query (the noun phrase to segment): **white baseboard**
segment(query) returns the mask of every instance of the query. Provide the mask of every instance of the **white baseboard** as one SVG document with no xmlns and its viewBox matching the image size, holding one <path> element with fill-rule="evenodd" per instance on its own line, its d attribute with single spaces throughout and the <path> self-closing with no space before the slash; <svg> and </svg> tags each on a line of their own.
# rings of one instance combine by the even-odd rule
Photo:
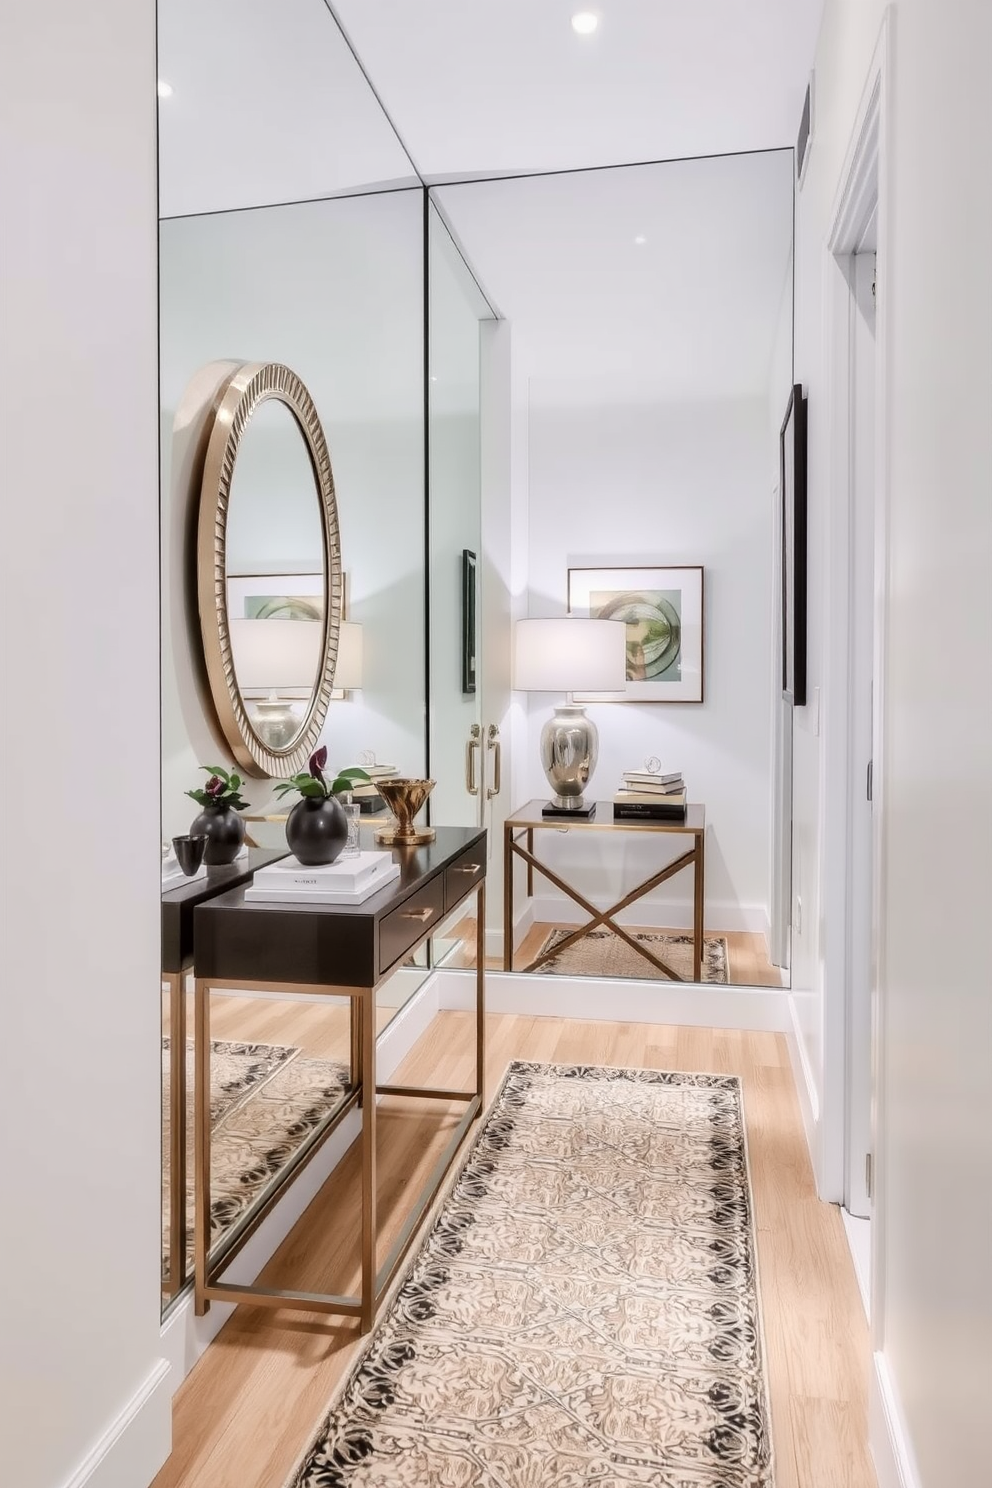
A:
<svg viewBox="0 0 992 1488">
<path fill-rule="evenodd" d="M 813 1174 L 817 1182 L 819 1169 L 819 1098 L 797 1021 L 793 995 L 788 993 L 788 1012 L 787 1045 Z"/>
<path fill-rule="evenodd" d="M 780 1032 L 789 1031 L 788 993 L 780 989 L 720 986 L 623 979 L 570 978 L 536 973 L 504 973 L 486 976 L 486 1008 L 490 1012 L 598 1021 L 618 1021 Z M 475 1006 L 475 972 L 444 969 L 438 972 L 440 1010 L 464 1010 Z"/>
<path fill-rule="evenodd" d="M 152 1481 L 171 1451 L 172 1417 L 173 1369 L 167 1358 L 160 1358 L 145 1380 L 65 1484 L 63 1488 L 138 1488 Z"/>
<path fill-rule="evenodd" d="M 869 1387 L 869 1444 L 876 1471 L 878 1488 L 921 1488 L 921 1482 L 894 1382 L 883 1352 L 874 1352 Z"/>
<path fill-rule="evenodd" d="M 693 923 L 693 906 L 691 900 L 657 901 L 647 896 L 616 916 L 617 923 L 646 928 L 691 930 Z M 762 934 L 768 943 L 769 923 L 767 906 L 706 902 L 705 923 L 716 930 L 737 931 Z M 536 894 L 530 902 L 531 920 L 556 924 L 581 924 L 589 918 L 581 908 L 565 896 L 553 893 Z"/>
<path fill-rule="evenodd" d="M 361 1115 L 353 1109 L 328 1139 L 223 1274 L 224 1281 L 247 1282 L 254 1280 L 361 1132 Z M 213 1301 L 204 1317 L 195 1317 L 192 1294 L 187 1293 L 171 1310 L 162 1327 L 162 1346 L 173 1371 L 172 1390 L 177 1388 L 234 1311 L 234 1305 Z M 434 973 L 397 1013 L 380 1037 L 377 1056 L 378 1076 L 385 1084 L 436 1016 L 439 1005 L 438 973 Z"/>
<path fill-rule="evenodd" d="M 858 1284 L 866 1319 L 870 1323 L 871 1318 L 870 1295 L 871 1255 L 871 1219 L 851 1215 L 847 1208 L 841 1206 L 840 1212 Z"/>
</svg>

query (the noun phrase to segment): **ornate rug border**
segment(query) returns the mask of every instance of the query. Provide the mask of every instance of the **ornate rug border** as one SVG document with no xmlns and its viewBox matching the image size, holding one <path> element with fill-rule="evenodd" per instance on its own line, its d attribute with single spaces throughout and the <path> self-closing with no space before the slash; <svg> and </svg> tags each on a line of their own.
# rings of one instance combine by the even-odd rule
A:
<svg viewBox="0 0 992 1488">
<path fill-rule="evenodd" d="M 280 1488 L 298 1488 L 298 1477 L 316 1437 L 327 1428 L 339 1402 L 366 1361 L 380 1329 L 415 1264 L 451 1192 L 479 1144 L 483 1132 L 511 1076 L 516 1073 L 570 1071 L 613 1078 L 628 1078 L 646 1083 L 678 1083 L 703 1079 L 725 1089 L 737 1089 L 744 1152 L 748 1218 L 761 1354 L 761 1380 L 768 1426 L 769 1460 L 769 1488 L 775 1488 L 776 1467 L 767 1354 L 752 1177 L 742 1076 L 711 1071 L 678 1071 L 557 1061 L 538 1061 L 510 1059 L 488 1104 L 482 1109 L 471 1138 L 449 1172 L 422 1221 L 405 1260 L 384 1297 L 376 1323 L 362 1339 L 357 1352 L 332 1391 L 315 1426 L 310 1432 Z"/>
</svg>

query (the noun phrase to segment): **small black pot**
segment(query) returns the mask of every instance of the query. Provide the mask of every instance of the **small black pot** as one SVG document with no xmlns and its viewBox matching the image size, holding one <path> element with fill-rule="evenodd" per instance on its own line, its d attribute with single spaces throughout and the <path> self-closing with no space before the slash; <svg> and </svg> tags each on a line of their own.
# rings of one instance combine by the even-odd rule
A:
<svg viewBox="0 0 992 1488">
<path fill-rule="evenodd" d="M 246 828 L 244 821 L 231 807 L 222 803 L 212 803 L 205 806 L 191 824 L 189 831 L 190 836 L 203 835 L 208 839 L 203 860 L 207 866 L 218 866 L 232 863 L 236 858 L 245 838 Z"/>
<path fill-rule="evenodd" d="M 347 816 L 335 796 L 324 798 L 303 797 L 292 808 L 286 821 L 286 838 L 291 851 L 302 865 L 310 867 L 326 865 L 336 861 L 346 843 L 348 832 Z"/>
</svg>

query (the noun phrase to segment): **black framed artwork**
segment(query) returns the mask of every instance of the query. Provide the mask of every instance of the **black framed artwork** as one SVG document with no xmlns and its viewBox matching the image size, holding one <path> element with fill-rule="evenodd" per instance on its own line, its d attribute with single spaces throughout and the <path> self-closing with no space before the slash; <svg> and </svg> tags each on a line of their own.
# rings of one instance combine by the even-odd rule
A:
<svg viewBox="0 0 992 1488">
<path fill-rule="evenodd" d="M 791 391 L 780 435 L 781 558 L 782 696 L 795 706 L 805 706 L 807 682 L 807 401 L 800 384 L 795 385 Z"/>
<path fill-rule="evenodd" d="M 474 694 L 476 690 L 476 642 L 477 620 L 477 564 L 476 553 L 464 548 L 462 555 L 461 655 L 462 689 L 463 694 Z"/>
</svg>

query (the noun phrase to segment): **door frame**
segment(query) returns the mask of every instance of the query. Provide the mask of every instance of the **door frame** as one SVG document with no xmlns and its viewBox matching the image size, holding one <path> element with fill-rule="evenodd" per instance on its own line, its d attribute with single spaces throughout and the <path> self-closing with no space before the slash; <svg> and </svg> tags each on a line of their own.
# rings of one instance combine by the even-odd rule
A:
<svg viewBox="0 0 992 1488">
<path fill-rule="evenodd" d="M 855 482 L 852 418 L 854 391 L 853 259 L 877 211 L 877 272 L 875 361 L 873 715 L 871 966 L 872 1076 L 871 1151 L 877 1155 L 883 1144 L 880 1116 L 882 1078 L 883 1008 L 878 993 L 884 949 L 879 934 L 886 868 L 881 828 L 885 807 L 883 708 L 885 685 L 888 503 L 888 366 L 890 342 L 887 294 L 891 266 L 889 168 L 892 30 L 890 11 L 886 11 L 863 93 L 833 208 L 824 258 L 824 306 L 827 335 L 827 389 L 829 436 L 829 499 L 826 517 L 826 556 L 822 799 L 823 846 L 822 911 L 823 935 L 823 1093 L 815 1167 L 820 1197 L 840 1203 L 845 1195 L 850 1013 L 847 996 L 852 950 L 852 920 L 849 890 L 852 806 L 863 785 L 861 758 L 855 758 L 847 685 L 852 643 L 852 576 Z M 874 1161 L 871 1284 L 873 1337 L 881 1338 L 881 1277 L 884 1164 Z"/>
</svg>

